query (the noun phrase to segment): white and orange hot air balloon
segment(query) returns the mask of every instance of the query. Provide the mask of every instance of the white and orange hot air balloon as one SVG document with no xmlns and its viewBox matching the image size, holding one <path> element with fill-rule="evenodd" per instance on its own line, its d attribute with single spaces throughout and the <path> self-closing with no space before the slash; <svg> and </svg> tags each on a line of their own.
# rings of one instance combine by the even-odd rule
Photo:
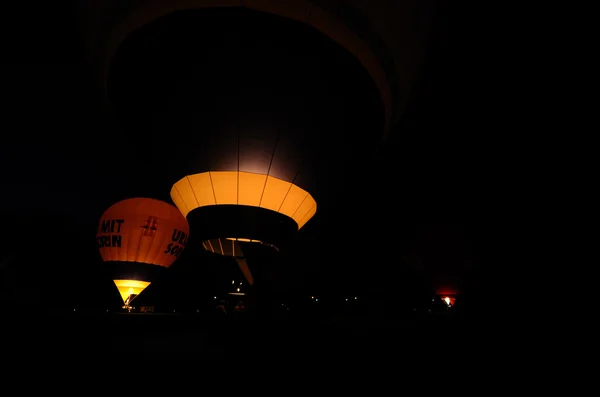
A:
<svg viewBox="0 0 600 397">
<path fill-rule="evenodd" d="M 130 198 L 116 203 L 107 209 L 103 214 L 99 222 L 96 238 L 101 257 L 122 297 L 125 309 L 130 307 L 132 300 L 163 272 L 172 265 L 183 251 L 189 236 L 189 228 L 187 220 L 175 206 L 159 200 L 148 198 Z"/>
</svg>

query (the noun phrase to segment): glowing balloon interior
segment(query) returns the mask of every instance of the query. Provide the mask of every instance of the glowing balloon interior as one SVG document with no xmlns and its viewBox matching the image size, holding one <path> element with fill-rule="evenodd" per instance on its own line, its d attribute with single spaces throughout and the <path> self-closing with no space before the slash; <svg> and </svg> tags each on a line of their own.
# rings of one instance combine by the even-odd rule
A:
<svg viewBox="0 0 600 397">
<path fill-rule="evenodd" d="M 150 282 L 134 280 L 120 280 L 116 279 L 118 280 L 113 280 L 120 294 L 122 299 L 125 306 L 129 306 L 132 300 L 142 292 L 150 283 Z"/>
<path fill-rule="evenodd" d="M 274 245 L 266 244 L 258 240 L 254 240 L 241 238 L 226 238 L 224 239 L 214 239 L 203 241 L 202 244 L 205 250 L 218 255 L 233 257 L 250 285 L 254 285 L 254 280 L 246 260 L 241 244 L 247 244 L 249 243 L 269 246 L 278 252 L 278 248 Z"/>
</svg>

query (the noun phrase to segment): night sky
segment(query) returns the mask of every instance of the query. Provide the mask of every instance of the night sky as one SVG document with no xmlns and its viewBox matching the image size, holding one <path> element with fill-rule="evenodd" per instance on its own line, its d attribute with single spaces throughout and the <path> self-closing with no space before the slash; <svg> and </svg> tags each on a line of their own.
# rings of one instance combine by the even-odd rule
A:
<svg viewBox="0 0 600 397">
<path fill-rule="evenodd" d="M 302 248 L 286 259 L 281 290 L 343 294 L 414 290 L 421 281 L 411 270 L 416 257 L 431 263 L 434 268 L 441 263 L 466 264 L 477 271 L 469 288 L 476 291 L 483 289 L 480 280 L 488 280 L 501 265 L 493 253 L 506 226 L 502 221 L 503 182 L 499 175 L 501 155 L 497 151 L 502 144 L 495 120 L 489 118 L 489 71 L 482 37 L 472 34 L 474 22 L 441 2 L 423 79 L 413 102 L 385 146 L 368 164 L 377 171 L 368 191 L 356 199 L 364 202 L 363 209 L 350 223 L 341 209 L 331 208 L 321 212 L 303 228 L 294 245 Z M 93 92 L 89 69 L 78 41 L 74 12 L 66 1 L 63 6 L 40 6 L 36 15 L 18 9 L 2 26 L 2 49 L 0 67 L 3 125 L 0 164 L 2 191 L 0 206 L 4 222 L 1 259 L 10 266 L 9 257 L 20 258 L 18 273 L 36 281 L 27 287 L 45 296 L 52 295 L 55 303 L 65 299 L 67 292 L 56 292 L 69 280 L 87 279 L 92 291 L 108 291 L 110 284 L 98 278 L 99 255 L 95 247 L 95 231 L 98 219 L 106 208 L 129 194 L 131 186 L 126 171 L 121 166 L 128 155 L 105 127 L 105 115 L 100 114 Z M 210 295 L 214 275 L 184 269 L 170 281 L 189 284 L 189 274 L 205 277 L 197 286 Z"/>
</svg>

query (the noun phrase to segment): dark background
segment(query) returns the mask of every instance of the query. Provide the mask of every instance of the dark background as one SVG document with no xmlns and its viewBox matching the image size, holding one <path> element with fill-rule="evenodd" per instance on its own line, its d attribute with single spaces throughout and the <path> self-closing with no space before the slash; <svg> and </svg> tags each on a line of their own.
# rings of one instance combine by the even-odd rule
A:
<svg viewBox="0 0 600 397">
<path fill-rule="evenodd" d="M 406 297 L 428 292 L 424 279 L 411 270 L 409 257 L 416 255 L 426 256 L 432 263 L 441 258 L 450 263 L 470 263 L 473 269 L 462 292 L 480 298 L 469 301 L 479 309 L 488 295 L 497 298 L 511 276 L 520 272 L 514 248 L 519 235 L 527 228 L 527 220 L 516 221 L 513 204 L 516 195 L 511 182 L 513 134 L 506 132 L 495 93 L 499 84 L 492 56 L 493 44 L 486 36 L 486 13 L 476 18 L 446 1 L 440 1 L 424 74 L 413 102 L 372 164 L 378 171 L 364 200 L 363 210 L 350 224 L 337 212 L 319 213 L 302 231 L 296 243 L 302 249 L 283 261 L 289 272 L 278 293 L 304 295 L 317 293 L 339 297 L 356 294 Z M 94 95 L 90 66 L 85 63 L 76 28 L 75 9 L 68 1 L 56 5 L 40 4 L 34 13 L 24 7 L 3 13 L 0 65 L 3 122 L 0 164 L 2 185 L 2 263 L 16 278 L 31 280 L 14 287 L 25 300 L 53 306 L 69 306 L 83 298 L 88 305 L 104 305 L 108 297 L 118 304 L 118 298 L 109 280 L 103 279 L 94 237 L 98 218 L 106 208 L 124 196 L 113 189 L 116 167 L 124 154 L 112 141 Z M 165 290 L 198 290 L 192 298 L 200 301 L 211 296 L 217 284 L 231 276 L 216 263 L 203 269 L 174 265 Z M 171 297 L 170 306 L 183 301 Z M 323 236 L 338 236 L 332 243 Z"/>
</svg>

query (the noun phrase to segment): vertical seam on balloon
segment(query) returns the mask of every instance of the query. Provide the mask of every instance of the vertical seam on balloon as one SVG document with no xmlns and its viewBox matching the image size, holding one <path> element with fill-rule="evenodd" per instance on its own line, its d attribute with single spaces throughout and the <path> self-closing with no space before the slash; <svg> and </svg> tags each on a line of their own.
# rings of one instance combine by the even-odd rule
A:
<svg viewBox="0 0 600 397">
<path fill-rule="evenodd" d="M 291 217 L 293 219 L 296 214 L 306 199 L 309 195 L 309 193 L 307 192 L 305 197 L 304 198 L 300 203 L 294 212 Z"/>
<path fill-rule="evenodd" d="M 316 212 L 316 200 L 314 203 L 304 215 L 301 219 L 301 221 L 305 219 L 311 211 L 311 210 L 315 209 L 315 214 Z M 299 221 L 298 223 L 297 221 L 298 227 L 299 230 L 303 225 L 307 223 L 310 218 L 310 216 L 301 226 Z"/>
<path fill-rule="evenodd" d="M 185 218 L 190 211 L 190 210 L 188 206 L 180 192 L 177 186 L 177 184 L 176 184 L 173 186 L 175 191 L 179 196 L 180 200 L 180 202 L 182 202 L 185 207 L 185 211 L 186 211 L 184 216 Z M 192 190 L 195 196 L 193 189 Z M 197 202 L 197 199 L 196 200 Z M 181 209 L 180 210 L 181 212 Z"/>
<path fill-rule="evenodd" d="M 258 207 L 261 207 L 262 205 L 262 200 L 264 196 L 264 194 L 266 187 L 267 182 L 270 177 L 271 176 L 267 175 L 265 177 L 264 185 L 263 183 L 263 188 L 261 194 L 261 198 L 260 198 Z"/>
<path fill-rule="evenodd" d="M 155 261 L 159 254 L 160 251 L 157 247 L 157 251 L 154 256 L 155 257 L 150 257 L 151 251 L 152 253 L 152 247 L 154 247 L 154 243 L 156 236 L 156 232 L 151 238 L 151 240 L 149 244 L 149 248 L 150 247 L 146 253 L 144 263 L 148 263 L 156 265 Z M 155 213 L 155 215 L 161 215 L 160 214 L 160 213 Z M 142 232 L 142 237 L 140 238 L 143 238 L 143 234 Z M 157 220 L 158 220 L 158 216 L 157 216 Z M 163 265 L 158 265 L 161 266 Z"/>
<path fill-rule="evenodd" d="M 267 172 L 267 175 L 270 175 L 270 172 L 272 165 L 275 153 L 280 139 L 282 128 L 278 128 L 278 131 L 276 139 L 274 145 L 273 149 L 272 154 Z"/>
<path fill-rule="evenodd" d="M 161 264 L 157 264 L 157 260 L 163 251 L 162 246 L 157 244 L 157 248 L 155 252 L 153 257 L 149 259 L 147 258 L 148 263 L 159 266 L 167 268 L 178 258 L 176 256 L 169 265 L 165 264 L 169 262 L 168 258 L 167 260 L 162 259 Z M 164 222 L 165 219 L 172 219 L 171 214 L 171 210 L 167 211 L 165 206 L 165 213 L 163 219 L 161 219 L 161 222 Z M 151 246 L 155 246 L 154 241 L 159 231 L 156 232 L 152 238 Z M 173 236 L 171 234 L 171 242 Z M 148 254 L 150 254 L 150 250 Z"/>
<path fill-rule="evenodd" d="M 144 256 L 144 260 L 140 262 L 147 263 L 151 263 L 147 261 L 149 261 L 149 257 L 151 250 L 153 246 L 153 241 L 154 240 L 153 236 L 151 240 Z M 144 237 L 144 233 L 142 233 L 140 237 L 140 242 L 142 241 L 145 236 Z M 159 215 L 155 212 L 148 211 L 147 214 L 151 214 Z M 149 224 L 149 229 L 151 226 L 151 221 Z"/>
<path fill-rule="evenodd" d="M 302 169 L 306 163 L 306 157 L 303 157 L 299 167 L 298 166 L 298 170 L 295 175 L 291 182 L 293 184 L 295 184 L 297 179 L 299 175 L 302 170 Z"/>
<path fill-rule="evenodd" d="M 267 173 L 261 194 L 261 196 L 258 207 L 261 207 L 262 203 L 262 200 L 264 196 L 264 192 L 266 188 L 267 181 L 269 177 L 274 157 L 277 147 L 281 134 L 281 128 L 279 128 L 278 131 L 274 146 Z"/>
<path fill-rule="evenodd" d="M 292 180 L 290 188 L 290 190 L 292 185 L 295 185 L 296 180 L 298 177 L 304 166 L 306 162 L 306 157 L 303 157 L 300 165 L 296 174 Z M 287 193 L 279 208 L 283 205 L 283 203 L 287 197 L 288 192 L 289 194 L 289 188 Z"/>
<path fill-rule="evenodd" d="M 281 208 L 285 202 L 289 193 L 291 189 L 294 184 L 292 183 L 291 182 L 287 192 L 286 193 L 277 211 L 277 212 L 281 213 Z"/>
<path fill-rule="evenodd" d="M 186 175 L 186 180 L 187 180 L 189 185 L 197 204 L 197 209 L 200 206 L 199 201 L 196 195 L 196 193 L 191 182 L 188 175 L 187 177 Z"/>
<path fill-rule="evenodd" d="M 216 195 L 212 178 L 212 173 L 213 172 L 209 171 L 209 177 L 211 184 L 212 191 L 213 193 L 213 197 L 216 205 L 218 204 L 216 199 Z"/>
<path fill-rule="evenodd" d="M 137 247 L 135 257 L 135 262 L 139 262 L 138 259 L 139 252 L 140 250 L 140 246 L 142 241 L 143 233 L 140 233 L 138 242 L 137 243 Z M 141 201 L 136 205 L 136 209 L 135 213 L 137 213 L 137 208 L 141 205 Z"/>
<path fill-rule="evenodd" d="M 161 261 L 161 264 L 156 263 L 159 256 L 162 250 L 162 247 L 158 248 L 157 248 L 156 252 L 155 252 L 153 257 L 149 258 L 149 257 L 151 250 L 148 250 L 148 252 L 146 256 L 146 262 L 144 263 L 148 263 L 157 266 L 165 267 L 166 268 L 168 266 L 164 266 L 165 260 Z M 152 241 L 150 244 L 151 247 L 155 246 L 154 245 L 154 239 L 157 237 L 152 237 Z"/>
</svg>

